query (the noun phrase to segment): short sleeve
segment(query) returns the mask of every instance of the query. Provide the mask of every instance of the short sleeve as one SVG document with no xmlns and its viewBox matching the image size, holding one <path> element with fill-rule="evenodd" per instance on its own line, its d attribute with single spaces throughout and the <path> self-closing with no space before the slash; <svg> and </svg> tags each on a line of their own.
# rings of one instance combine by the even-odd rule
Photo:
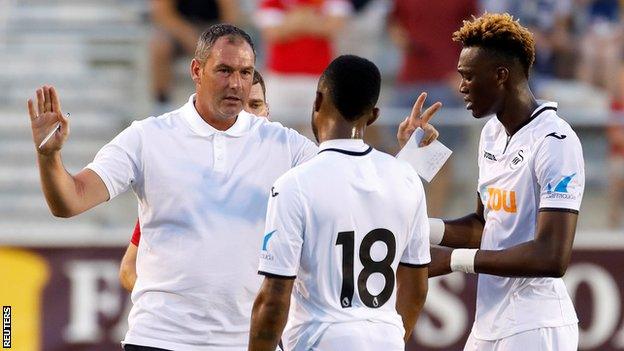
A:
<svg viewBox="0 0 624 351">
<path fill-rule="evenodd" d="M 105 184 L 109 193 L 111 199 L 128 190 L 133 183 L 139 178 L 140 169 L 141 145 L 142 145 L 137 122 L 133 122 L 133 124 L 127 128 L 118 135 L 110 142 L 99 150 L 92 162 L 85 167 L 97 173 Z"/>
<path fill-rule="evenodd" d="M 138 247 L 139 245 L 141 233 L 140 228 L 140 223 L 137 219 L 131 240 L 131 243 Z"/>
<path fill-rule="evenodd" d="M 290 147 L 292 151 L 292 167 L 299 165 L 311 159 L 318 154 L 319 149 L 316 144 L 306 137 L 300 134 L 296 130 L 289 129 L 289 136 L 288 136 Z"/>
<path fill-rule="evenodd" d="M 303 242 L 304 220 L 300 192 L 293 178 L 286 178 L 282 177 L 276 181 L 272 188 L 268 204 L 265 231 L 261 244 L 259 270 L 260 274 L 275 275 L 292 278 L 297 276 Z"/>
<path fill-rule="evenodd" d="M 581 144 L 578 138 L 573 132 L 567 133 L 558 133 L 554 132 L 547 135 L 536 151 L 534 161 L 535 173 L 540 189 L 540 196 L 539 206 L 540 210 L 549 209 L 566 209 L 575 211 L 579 210 L 584 190 L 585 183 L 584 162 Z"/>
<path fill-rule="evenodd" d="M 401 264 L 408 265 L 424 265 L 431 262 L 429 238 L 430 232 L 428 217 L 426 209 L 426 204 L 424 192 L 420 178 L 416 177 L 418 187 L 415 195 L 420 199 L 417 207 L 411 229 L 410 238 L 400 260 Z"/>
</svg>

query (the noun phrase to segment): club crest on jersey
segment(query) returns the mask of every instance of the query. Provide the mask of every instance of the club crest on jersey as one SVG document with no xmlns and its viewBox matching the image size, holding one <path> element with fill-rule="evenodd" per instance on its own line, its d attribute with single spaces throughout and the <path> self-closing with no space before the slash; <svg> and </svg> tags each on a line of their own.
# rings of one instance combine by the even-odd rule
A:
<svg viewBox="0 0 624 351">
<path fill-rule="evenodd" d="M 576 173 L 570 174 L 572 175 L 562 177 L 562 178 L 553 189 L 552 185 L 549 181 L 546 186 L 547 195 L 546 198 L 567 199 L 576 199 L 575 195 L 569 193 L 568 186 L 574 177 L 575 177 Z"/>
<path fill-rule="evenodd" d="M 518 169 L 525 159 L 524 150 L 519 150 L 516 154 L 511 160 L 509 165 L 512 170 Z"/>
<path fill-rule="evenodd" d="M 491 187 L 488 187 L 485 196 L 484 202 L 487 203 L 487 208 L 492 211 L 503 211 L 509 213 L 517 213 L 517 207 L 516 192 L 514 191 Z"/>
</svg>

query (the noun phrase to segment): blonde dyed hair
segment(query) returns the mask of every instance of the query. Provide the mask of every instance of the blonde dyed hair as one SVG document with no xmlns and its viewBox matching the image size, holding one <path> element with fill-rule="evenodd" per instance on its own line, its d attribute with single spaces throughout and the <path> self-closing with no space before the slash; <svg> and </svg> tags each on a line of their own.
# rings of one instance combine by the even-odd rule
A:
<svg viewBox="0 0 624 351">
<path fill-rule="evenodd" d="M 463 47 L 479 47 L 492 50 L 501 55 L 516 58 L 520 61 L 524 69 L 525 76 L 529 77 L 529 71 L 535 59 L 535 41 L 533 35 L 528 29 L 524 27 L 511 15 L 507 13 L 486 13 L 481 16 L 468 21 L 464 21 L 462 27 L 457 31 L 453 33 L 452 39 L 457 42 L 461 43 Z"/>
</svg>

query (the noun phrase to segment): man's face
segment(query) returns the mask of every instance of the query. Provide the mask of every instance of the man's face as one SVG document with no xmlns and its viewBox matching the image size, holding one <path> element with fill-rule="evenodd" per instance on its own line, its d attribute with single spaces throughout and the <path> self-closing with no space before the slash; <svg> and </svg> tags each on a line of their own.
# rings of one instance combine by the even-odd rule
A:
<svg viewBox="0 0 624 351">
<path fill-rule="evenodd" d="M 252 85 L 247 102 L 245 108 L 246 111 L 260 117 L 268 117 L 269 112 L 264 93 L 263 92 L 261 84 L 257 82 L 257 84 Z"/>
<path fill-rule="evenodd" d="M 503 89 L 501 85 L 497 80 L 497 67 L 492 57 L 480 47 L 465 47 L 460 53 L 458 65 L 458 71 L 461 76 L 461 81 L 459 91 L 463 96 L 466 103 L 466 108 L 472 111 L 472 115 L 476 118 L 481 118 L 496 113 L 500 104 Z"/>
<path fill-rule="evenodd" d="M 254 52 L 248 43 L 241 39 L 232 42 L 226 37 L 221 37 L 215 43 L 211 49 L 208 57 L 203 65 L 194 60 L 192 66 L 192 73 L 196 86 L 197 98 L 195 103 L 201 105 L 198 110 L 209 114 L 209 118 L 222 119 L 234 118 L 244 108 L 243 104 L 251 89 L 254 70 Z"/>
</svg>

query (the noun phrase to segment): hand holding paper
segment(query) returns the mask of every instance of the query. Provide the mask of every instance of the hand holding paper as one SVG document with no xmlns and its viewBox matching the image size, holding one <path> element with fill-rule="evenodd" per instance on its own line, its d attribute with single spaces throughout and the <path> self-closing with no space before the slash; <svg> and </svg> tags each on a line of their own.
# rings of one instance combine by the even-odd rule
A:
<svg viewBox="0 0 624 351">
<path fill-rule="evenodd" d="M 420 142 L 424 135 L 423 129 L 417 128 L 405 145 L 400 151 L 396 157 L 406 161 L 411 164 L 419 175 L 429 183 L 448 159 L 452 153 L 450 149 L 437 140 L 433 141 L 429 146 L 419 147 Z"/>
</svg>

